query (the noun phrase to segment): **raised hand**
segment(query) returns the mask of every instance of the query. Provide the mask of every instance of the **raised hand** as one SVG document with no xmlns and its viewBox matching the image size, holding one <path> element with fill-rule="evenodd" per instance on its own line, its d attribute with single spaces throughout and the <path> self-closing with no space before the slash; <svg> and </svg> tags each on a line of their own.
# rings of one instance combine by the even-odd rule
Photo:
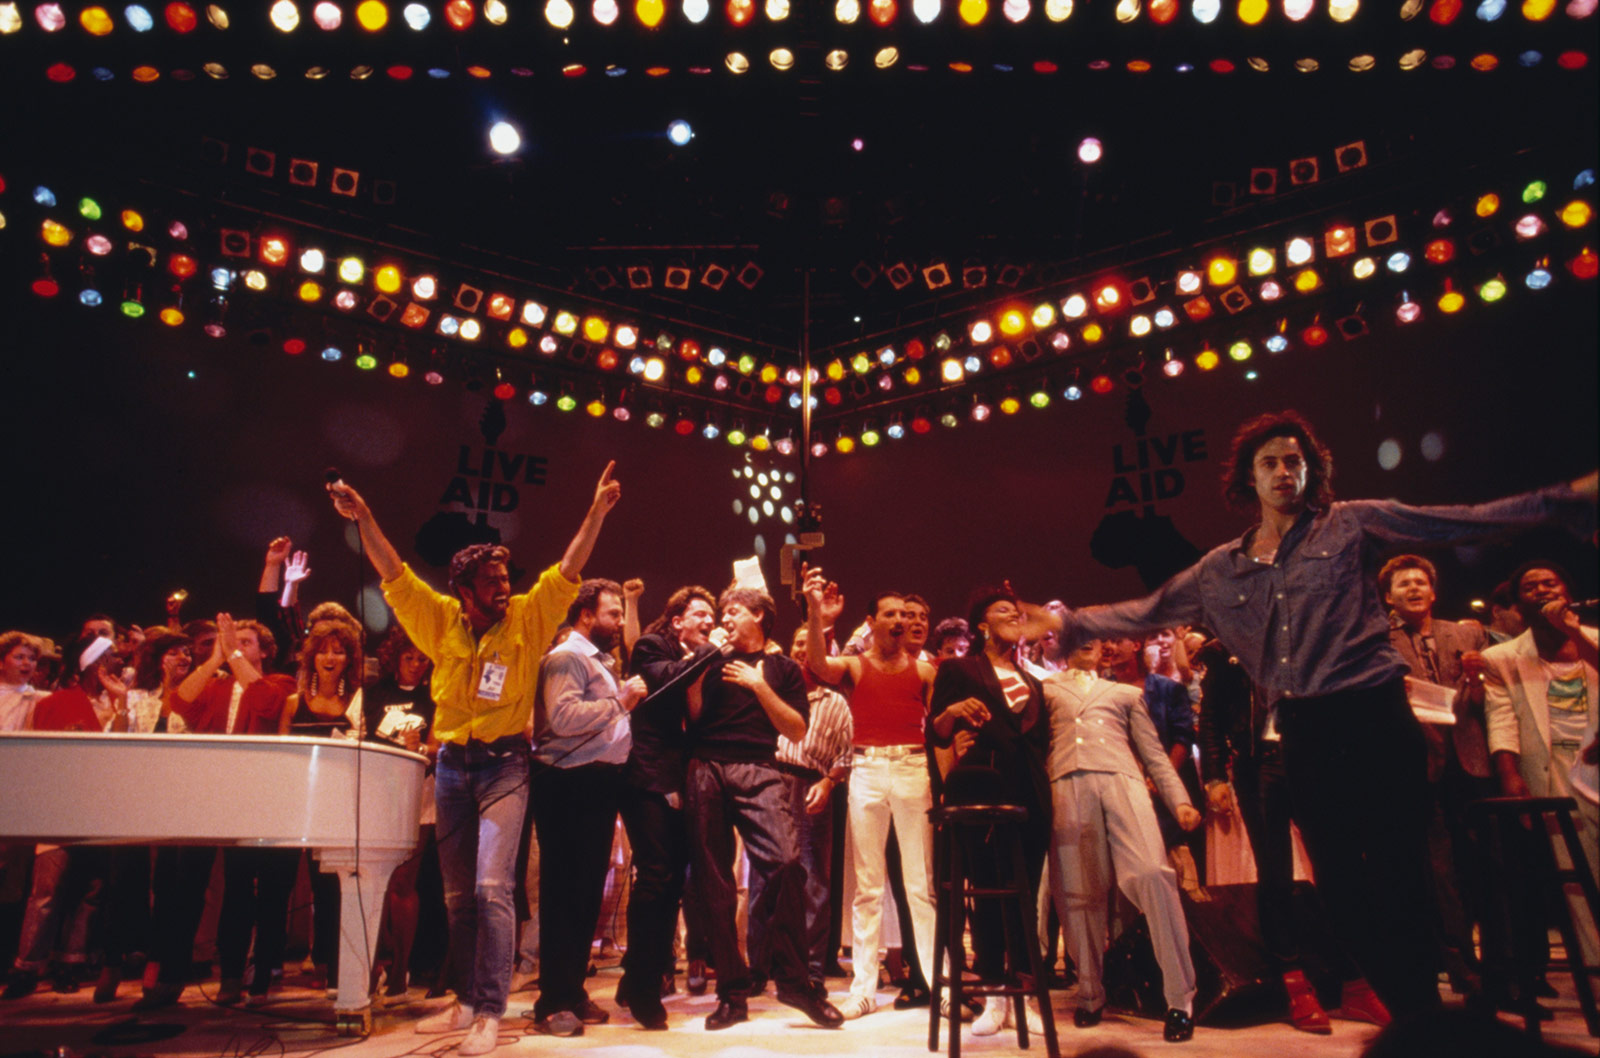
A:
<svg viewBox="0 0 1600 1058">
<path fill-rule="evenodd" d="M 370 516 L 370 510 L 365 501 L 356 490 L 342 482 L 327 483 L 326 488 L 333 501 L 336 510 L 341 516 L 353 521 L 359 521 Z"/>
<path fill-rule="evenodd" d="M 608 511 L 614 507 L 620 498 L 621 484 L 611 477 L 615 467 L 615 461 L 611 460 L 607 465 L 602 474 L 596 487 L 593 505 L 603 511 Z"/>
<path fill-rule="evenodd" d="M 638 578 L 631 578 L 622 583 L 624 601 L 636 601 L 643 593 L 645 589 L 644 581 Z"/>
<path fill-rule="evenodd" d="M 291 538 L 287 536 L 279 536 L 270 541 L 265 556 L 265 563 L 270 566 L 275 566 L 284 562 L 289 558 L 292 548 Z"/>
<path fill-rule="evenodd" d="M 224 659 L 230 657 L 237 648 L 236 631 L 234 619 L 228 613 L 218 613 L 216 621 L 218 628 L 218 635 L 215 641 L 214 657 Z"/>
</svg>

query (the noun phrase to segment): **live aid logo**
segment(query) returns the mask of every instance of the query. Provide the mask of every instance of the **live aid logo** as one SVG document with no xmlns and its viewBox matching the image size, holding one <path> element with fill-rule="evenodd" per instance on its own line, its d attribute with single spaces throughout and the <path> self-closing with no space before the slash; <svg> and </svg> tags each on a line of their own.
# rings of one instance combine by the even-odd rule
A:
<svg viewBox="0 0 1600 1058">
<path fill-rule="evenodd" d="M 1122 505 L 1148 504 L 1181 496 L 1186 486 L 1185 475 L 1179 465 L 1207 460 L 1207 451 L 1204 431 L 1197 429 L 1160 436 L 1141 437 L 1130 444 L 1118 443 L 1112 446 L 1111 459 L 1114 474 L 1104 506 L 1110 508 Z"/>
<path fill-rule="evenodd" d="M 483 512 L 508 513 L 515 510 L 520 502 L 519 485 L 544 485 L 548 468 L 548 458 L 531 454 L 504 452 L 488 446 L 476 451 L 473 446 L 462 444 L 459 449 L 456 472 L 440 501 L 440 505 L 459 504 L 471 510 Z"/>
</svg>

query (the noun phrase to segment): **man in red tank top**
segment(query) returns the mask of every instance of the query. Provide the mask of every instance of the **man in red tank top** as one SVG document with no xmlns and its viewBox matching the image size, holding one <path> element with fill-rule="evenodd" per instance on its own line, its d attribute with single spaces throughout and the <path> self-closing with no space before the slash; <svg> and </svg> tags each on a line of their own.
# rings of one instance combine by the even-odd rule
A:
<svg viewBox="0 0 1600 1058">
<path fill-rule="evenodd" d="M 855 891 L 852 913 L 854 977 L 850 995 L 839 1008 L 846 1018 L 858 1018 L 875 1010 L 887 844 L 891 821 L 898 841 L 917 954 L 925 972 L 932 964 L 936 912 L 931 894 L 931 830 L 927 814 L 932 804 L 923 730 L 928 695 L 935 675 L 935 668 L 908 651 L 905 644 L 910 618 L 904 593 L 882 592 L 874 599 L 870 618 L 872 645 L 862 655 L 833 657 L 820 650 L 806 652 L 808 667 L 822 682 L 847 685 L 853 727 L 853 766 L 849 783 L 848 812 L 853 836 Z M 824 597 L 832 588 L 819 568 L 803 569 L 810 642 L 825 643 L 823 624 Z"/>
</svg>

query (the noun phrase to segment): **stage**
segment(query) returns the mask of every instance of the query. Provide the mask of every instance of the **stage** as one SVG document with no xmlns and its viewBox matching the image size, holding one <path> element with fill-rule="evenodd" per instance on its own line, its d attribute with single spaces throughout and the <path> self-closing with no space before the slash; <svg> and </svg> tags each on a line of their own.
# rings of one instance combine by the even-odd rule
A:
<svg viewBox="0 0 1600 1058">
<path fill-rule="evenodd" d="M 414 988 L 407 1003 L 379 1012 L 373 1034 L 364 1040 L 334 1034 L 332 1004 L 291 974 L 290 983 L 262 1007 L 233 1010 L 211 1004 L 217 982 L 189 986 L 180 1006 L 142 1017 L 128 1011 L 139 992 L 137 983 L 125 981 L 114 1004 L 94 1005 L 89 987 L 68 996 L 43 990 L 30 998 L 0 1006 L 1 1055 L 117 1056 L 306 1056 L 335 1051 L 349 1058 L 388 1058 L 450 1054 L 464 1033 L 418 1036 L 411 1025 L 447 1001 L 426 999 Z M 678 994 L 664 1000 L 672 1022 L 668 1032 L 645 1032 L 611 1002 L 619 970 L 611 966 L 590 979 L 589 994 L 613 1017 L 608 1025 L 587 1027 L 583 1037 L 552 1039 L 530 1035 L 528 1020 L 518 1016 L 534 1002 L 535 991 L 513 994 L 495 1055 L 547 1053 L 551 1050 L 610 1058 L 805 1058 L 809 1056 L 871 1055 L 875 1058 L 915 1058 L 926 1053 L 927 1010 L 894 1011 L 891 991 L 879 993 L 880 1010 L 835 1032 L 818 1029 L 770 996 L 750 1002 L 751 1021 L 713 1035 L 703 1031 L 702 1019 L 715 1008 L 715 997 Z M 1314 1036 L 1293 1030 L 1286 1022 L 1246 1027 L 1199 1026 L 1192 1041 L 1177 1046 L 1163 1042 L 1159 1021 L 1111 1014 L 1093 1030 L 1072 1027 L 1073 991 L 1053 993 L 1062 1055 L 1076 1055 L 1092 1047 L 1119 1047 L 1140 1055 L 1181 1054 L 1188 1058 L 1343 1058 L 1360 1054 L 1378 1031 L 1373 1025 L 1334 1018 L 1331 1036 Z M 1562 993 L 1548 1003 L 1557 1015 L 1545 1028 L 1545 1040 L 1593 1054 L 1568 976 L 1553 973 L 1549 979 Z M 963 1033 L 962 1051 L 975 1055 L 1017 1052 L 1014 1033 L 979 1039 Z M 847 979 L 829 980 L 835 1002 L 846 993 Z M 1044 1054 L 1043 1040 L 1030 1038 L 1030 1053 Z M 1447 1007 L 1459 1010 L 1459 1001 L 1447 996 Z"/>
</svg>

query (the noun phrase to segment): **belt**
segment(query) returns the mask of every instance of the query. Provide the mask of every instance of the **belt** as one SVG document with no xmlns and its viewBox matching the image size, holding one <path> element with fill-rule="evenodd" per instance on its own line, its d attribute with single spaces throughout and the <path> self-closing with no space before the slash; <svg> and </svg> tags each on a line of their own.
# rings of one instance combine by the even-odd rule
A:
<svg viewBox="0 0 1600 1058">
<path fill-rule="evenodd" d="M 920 744 L 905 744 L 890 746 L 857 746 L 852 749 L 853 756 L 870 760 L 874 759 L 893 760 L 916 756 L 925 756 L 926 752 L 925 747 Z"/>
</svg>

